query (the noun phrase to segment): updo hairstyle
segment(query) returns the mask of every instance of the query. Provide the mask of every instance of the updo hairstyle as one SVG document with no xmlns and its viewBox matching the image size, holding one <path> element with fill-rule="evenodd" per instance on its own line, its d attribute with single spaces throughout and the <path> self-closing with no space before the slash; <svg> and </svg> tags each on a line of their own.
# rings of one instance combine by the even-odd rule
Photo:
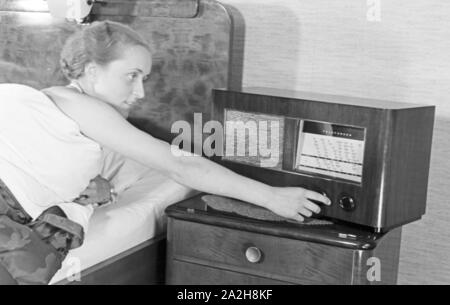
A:
<svg viewBox="0 0 450 305">
<path fill-rule="evenodd" d="M 141 46 L 145 48 L 150 52 L 150 47 L 146 42 L 136 31 L 125 25 L 117 22 L 109 21 L 103 21 L 99 22 L 95 22 L 78 31 L 69 37 L 65 43 L 61 53 L 60 62 L 61 69 L 65 77 L 69 80 L 75 80 L 83 76 L 85 65 L 92 62 L 104 66 L 115 60 L 119 59 L 125 47 L 130 46 Z"/>
</svg>

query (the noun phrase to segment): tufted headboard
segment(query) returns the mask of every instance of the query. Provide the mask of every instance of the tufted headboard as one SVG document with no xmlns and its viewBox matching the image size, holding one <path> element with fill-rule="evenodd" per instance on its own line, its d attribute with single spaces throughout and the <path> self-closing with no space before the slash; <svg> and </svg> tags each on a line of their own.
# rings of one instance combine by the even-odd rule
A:
<svg viewBox="0 0 450 305">
<path fill-rule="evenodd" d="M 143 102 L 132 109 L 129 120 L 139 128 L 168 141 L 175 136 L 170 131 L 172 123 L 178 120 L 193 122 L 193 112 L 202 112 L 204 121 L 209 119 L 211 100 L 211 88 L 216 87 L 227 87 L 228 77 L 231 24 L 230 18 L 224 7 L 214 0 L 109 0 L 102 4 L 96 3 L 93 9 L 92 20 L 108 19 L 122 22 L 137 30 L 151 44 L 153 60 L 152 72 L 149 79 L 145 84 L 146 97 Z M 0 0 L 0 82 L 9 82 L 25 84 L 40 89 L 50 86 L 67 83 L 59 69 L 59 54 L 66 38 L 78 28 L 83 26 L 71 22 L 52 19 L 43 0 Z"/>
</svg>

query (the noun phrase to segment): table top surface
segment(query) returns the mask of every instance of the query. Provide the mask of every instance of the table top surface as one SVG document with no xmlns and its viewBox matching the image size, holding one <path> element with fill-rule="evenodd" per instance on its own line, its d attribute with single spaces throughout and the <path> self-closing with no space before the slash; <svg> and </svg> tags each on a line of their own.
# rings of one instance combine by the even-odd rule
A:
<svg viewBox="0 0 450 305">
<path fill-rule="evenodd" d="M 176 219 L 224 227 L 258 233 L 305 241 L 321 243 L 346 248 L 358 250 L 369 250 L 374 249 L 381 240 L 385 234 L 379 233 L 375 233 L 368 228 L 334 221 L 327 219 L 307 219 L 302 223 L 286 219 L 279 216 L 266 209 L 247 203 L 224 197 L 206 194 L 200 194 L 196 196 L 185 200 L 170 206 L 165 210 L 168 216 Z M 230 207 L 224 208 L 227 204 L 235 207 Z M 240 204 L 244 208 L 235 208 Z"/>
</svg>

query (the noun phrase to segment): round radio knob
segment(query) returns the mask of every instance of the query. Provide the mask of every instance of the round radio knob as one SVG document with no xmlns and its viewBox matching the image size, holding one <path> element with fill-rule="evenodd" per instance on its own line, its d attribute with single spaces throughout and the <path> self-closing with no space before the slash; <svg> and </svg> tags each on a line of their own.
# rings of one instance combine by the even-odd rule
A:
<svg viewBox="0 0 450 305">
<path fill-rule="evenodd" d="M 351 196 L 345 195 L 341 197 L 339 201 L 339 206 L 346 211 L 353 211 L 356 207 L 356 203 L 354 199 Z"/>
<path fill-rule="evenodd" d="M 262 254 L 261 250 L 256 247 L 253 246 L 248 248 L 247 249 L 245 253 L 246 259 L 251 263 L 256 263 L 260 262 L 261 258 L 262 258 Z"/>
</svg>

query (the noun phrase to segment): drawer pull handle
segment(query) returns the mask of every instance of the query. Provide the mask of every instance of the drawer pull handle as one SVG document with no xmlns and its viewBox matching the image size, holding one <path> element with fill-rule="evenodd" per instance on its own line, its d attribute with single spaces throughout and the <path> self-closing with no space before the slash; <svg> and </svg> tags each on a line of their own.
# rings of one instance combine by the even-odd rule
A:
<svg viewBox="0 0 450 305">
<path fill-rule="evenodd" d="M 245 255 L 247 259 L 250 263 L 256 263 L 260 262 L 261 258 L 262 258 L 262 254 L 261 250 L 256 247 L 252 247 L 254 246 L 250 247 L 246 250 Z"/>
</svg>

